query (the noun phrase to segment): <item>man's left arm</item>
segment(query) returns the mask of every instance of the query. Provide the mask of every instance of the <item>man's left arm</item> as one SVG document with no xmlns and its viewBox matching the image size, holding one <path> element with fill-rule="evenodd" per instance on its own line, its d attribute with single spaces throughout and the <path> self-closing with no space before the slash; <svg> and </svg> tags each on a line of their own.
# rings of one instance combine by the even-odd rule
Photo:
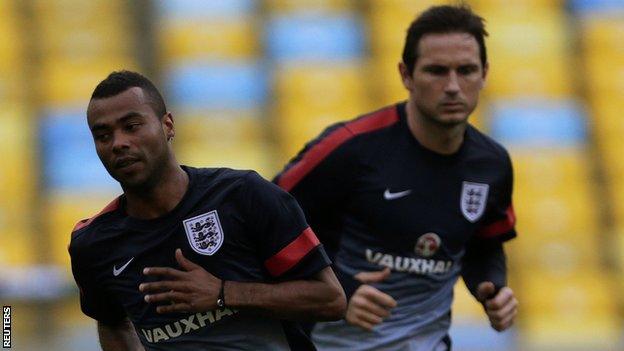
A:
<svg viewBox="0 0 624 351">
<path fill-rule="evenodd" d="M 325 267 L 309 279 L 300 279 L 274 283 L 260 283 L 224 281 L 212 275 L 203 268 L 184 257 L 179 248 L 176 252 L 176 258 L 182 270 L 165 267 L 151 267 L 144 270 L 144 274 L 162 277 L 161 281 L 141 284 L 139 290 L 146 294 L 145 299 L 147 303 L 169 303 L 157 307 L 157 313 L 190 312 L 203 312 L 225 307 L 235 309 L 255 311 L 278 319 L 316 321 L 327 320 L 337 320 L 344 317 L 346 302 L 343 290 L 330 267 Z M 225 303 L 221 307 L 216 304 L 220 298 Z"/>
<path fill-rule="evenodd" d="M 498 331 L 503 331 L 511 326 L 517 313 L 518 302 L 512 289 L 507 286 L 507 270 L 505 253 L 503 247 L 503 242 L 516 237 L 515 225 L 516 219 L 512 203 L 513 175 L 512 165 L 510 157 L 505 151 L 504 174 L 501 178 L 500 183 L 494 186 L 491 201 L 480 225 L 475 234 L 466 245 L 462 268 L 462 275 L 469 290 L 482 304 L 493 328 Z"/>
<path fill-rule="evenodd" d="M 498 331 L 506 330 L 513 324 L 517 311 L 518 302 L 512 289 L 506 285 L 506 259 L 502 243 L 494 238 L 490 240 L 473 240 L 467 245 L 462 268 L 462 275 L 468 289 L 483 305 L 486 313 L 493 328 Z"/>
</svg>

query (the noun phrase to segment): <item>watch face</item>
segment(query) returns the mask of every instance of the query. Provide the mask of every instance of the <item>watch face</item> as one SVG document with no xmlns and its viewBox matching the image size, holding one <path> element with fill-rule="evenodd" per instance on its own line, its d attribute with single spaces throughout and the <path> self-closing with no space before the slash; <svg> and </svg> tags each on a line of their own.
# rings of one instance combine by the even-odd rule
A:
<svg viewBox="0 0 624 351">
<path fill-rule="evenodd" d="M 217 303 L 216 301 L 218 307 L 224 307 L 224 303 L 223 299 L 217 299 Z"/>
</svg>

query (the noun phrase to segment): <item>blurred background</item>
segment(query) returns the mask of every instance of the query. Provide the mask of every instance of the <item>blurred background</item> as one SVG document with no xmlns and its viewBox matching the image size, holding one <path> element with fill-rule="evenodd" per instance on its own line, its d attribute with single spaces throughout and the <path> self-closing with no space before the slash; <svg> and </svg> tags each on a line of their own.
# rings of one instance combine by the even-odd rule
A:
<svg viewBox="0 0 624 351">
<path fill-rule="evenodd" d="M 84 117 L 91 91 L 111 71 L 124 68 L 141 71 L 157 83 L 176 119 L 177 133 L 174 145 L 181 161 L 193 166 L 225 166 L 257 170 L 269 180 L 295 152 L 331 122 L 348 119 L 406 98 L 397 70 L 407 27 L 418 12 L 439 1 L 409 0 L 183 0 L 178 1 L 62 0 L 0 0 L 0 223 L 0 301 L 13 307 L 13 350 L 98 350 L 94 321 L 81 314 L 66 250 L 74 223 L 96 213 L 121 191 L 99 163 Z M 490 329 L 480 306 L 472 300 L 461 283 L 457 284 L 452 333 L 456 350 L 622 350 L 624 274 L 624 158 L 620 153 L 624 144 L 624 0 L 476 0 L 467 2 L 487 20 L 490 71 L 480 107 L 471 122 L 509 148 L 515 165 L 515 201 L 519 237 L 507 245 L 511 285 L 521 301 L 517 327 L 500 335 Z"/>
</svg>

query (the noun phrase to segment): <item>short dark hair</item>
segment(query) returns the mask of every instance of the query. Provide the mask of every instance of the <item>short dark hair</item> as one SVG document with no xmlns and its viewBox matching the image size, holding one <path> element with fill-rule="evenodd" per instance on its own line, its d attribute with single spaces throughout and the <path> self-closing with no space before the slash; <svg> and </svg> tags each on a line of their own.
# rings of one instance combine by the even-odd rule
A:
<svg viewBox="0 0 624 351">
<path fill-rule="evenodd" d="M 160 119 L 167 113 L 167 109 L 163 97 L 153 83 L 147 78 L 139 73 L 126 70 L 111 72 L 107 78 L 100 82 L 92 93 L 91 100 L 111 97 L 121 93 L 132 87 L 139 87 L 145 92 L 151 106 Z"/>
<path fill-rule="evenodd" d="M 445 33 L 462 32 L 471 34 L 477 41 L 480 51 L 480 57 L 483 68 L 487 62 L 487 56 L 484 37 L 488 35 L 487 31 L 485 30 L 484 19 L 473 12 L 471 8 L 465 4 L 455 6 L 449 5 L 435 6 L 431 7 L 425 11 L 413 21 L 408 29 L 402 56 L 403 62 L 407 67 L 411 74 L 414 70 L 416 61 L 418 57 L 418 45 L 422 36 L 429 33 Z"/>
</svg>

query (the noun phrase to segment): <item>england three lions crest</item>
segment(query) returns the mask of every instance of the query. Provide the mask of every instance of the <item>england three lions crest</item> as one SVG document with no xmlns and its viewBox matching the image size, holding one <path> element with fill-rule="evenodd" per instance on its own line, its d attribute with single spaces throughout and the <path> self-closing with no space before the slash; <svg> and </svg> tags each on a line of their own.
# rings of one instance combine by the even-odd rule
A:
<svg viewBox="0 0 624 351">
<path fill-rule="evenodd" d="M 473 223 L 480 219 L 484 212 L 486 207 L 489 189 L 489 185 L 487 184 L 468 182 L 464 181 L 462 187 L 460 206 L 462 213 L 467 220 Z"/>
<path fill-rule="evenodd" d="M 191 247 L 196 252 L 203 255 L 213 255 L 221 246 L 224 239 L 224 235 L 216 209 L 209 212 L 187 219 L 183 221 L 184 228 Z"/>
</svg>

